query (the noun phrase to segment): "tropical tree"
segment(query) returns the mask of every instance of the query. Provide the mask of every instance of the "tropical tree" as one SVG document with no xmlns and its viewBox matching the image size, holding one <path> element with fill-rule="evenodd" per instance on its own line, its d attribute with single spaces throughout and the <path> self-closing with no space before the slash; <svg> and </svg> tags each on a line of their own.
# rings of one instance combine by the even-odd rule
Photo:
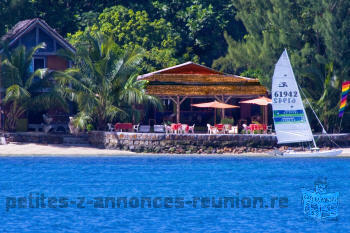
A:
<svg viewBox="0 0 350 233">
<path fill-rule="evenodd" d="M 125 7 L 118 5 L 106 9 L 101 13 L 92 26 L 86 27 L 84 31 L 77 31 L 74 35 L 68 34 L 70 41 L 73 45 L 77 46 L 81 43 L 85 43 L 86 37 L 100 33 L 110 36 L 124 49 L 127 49 L 131 47 L 139 47 L 144 48 L 142 64 L 139 68 L 142 68 L 142 72 L 149 72 L 166 67 L 178 64 L 178 60 L 176 58 L 176 45 L 180 40 L 180 36 L 172 30 L 172 25 L 161 18 L 152 20 L 146 11 L 134 11 Z"/>
<path fill-rule="evenodd" d="M 307 94 L 307 98 L 311 98 L 312 102 L 318 105 L 320 118 L 325 125 L 331 126 L 336 115 L 334 110 L 339 102 L 340 83 L 348 78 L 350 65 L 349 40 L 348 36 L 349 24 L 348 10 L 350 6 L 350 1 L 337 1 L 315 0 L 311 1 L 265 0 L 231 0 L 237 11 L 237 19 L 241 20 L 248 32 L 242 40 L 236 40 L 227 34 L 225 36 L 228 46 L 228 50 L 226 55 L 214 61 L 213 66 L 225 72 L 240 72 L 244 70 L 260 70 L 266 75 L 258 78 L 269 90 L 274 66 L 283 50 L 287 48 L 298 83 Z M 327 65 L 333 64 L 332 78 L 326 78 L 328 73 Z M 333 92 L 331 88 L 338 88 L 338 92 Z M 334 116 L 331 122 L 330 115 Z M 338 99 L 332 97 L 338 95 Z"/>
<path fill-rule="evenodd" d="M 143 50 L 139 48 L 129 49 L 121 49 L 115 42 L 112 37 L 108 37 L 98 32 L 95 36 L 87 36 L 85 43 L 78 46 L 75 54 L 70 54 L 62 51 L 61 55 L 69 57 L 74 63 L 74 67 L 66 70 L 57 74 L 55 79 L 65 96 L 76 103 L 78 108 L 78 113 L 75 119 L 76 126 L 83 127 L 89 122 L 95 123 L 98 130 L 104 130 L 108 122 L 112 121 L 117 118 L 127 118 L 131 116 L 133 111 L 137 110 L 133 107 L 138 104 L 147 102 L 157 104 L 160 102 L 154 97 L 150 96 L 145 93 L 145 81 L 135 81 L 135 73 L 137 67 L 141 62 L 144 54 Z"/>
<path fill-rule="evenodd" d="M 33 48 L 27 50 L 25 46 L 20 46 L 9 51 L 5 45 L 2 56 L 4 57 L 1 66 L 1 74 L 3 78 L 2 83 L 6 90 L 6 94 L 4 99 L 5 109 L 9 109 L 6 113 L 7 124 L 8 130 L 12 131 L 16 129 L 16 125 L 18 121 L 25 113 L 28 109 L 44 110 L 55 106 L 66 107 L 66 103 L 60 96 L 57 89 L 53 88 L 50 78 L 53 73 L 47 69 L 38 69 L 33 72 L 31 71 L 32 59 L 38 49 L 44 48 L 44 44 L 40 44 Z M 50 89 L 50 91 L 44 91 L 44 87 Z"/>
<path fill-rule="evenodd" d="M 314 110 L 326 131 L 333 132 L 336 130 L 340 130 L 338 126 L 339 126 L 340 121 L 338 117 L 339 106 L 340 94 L 341 85 L 341 81 L 334 70 L 333 62 L 329 62 L 325 67 L 325 75 L 318 76 L 315 74 L 310 73 L 308 77 L 308 82 L 314 85 L 315 89 L 319 90 L 309 89 L 303 88 L 306 100 L 304 101 L 307 103 L 310 103 L 311 107 L 307 104 L 305 106 Z M 315 123 L 312 125 L 319 125 L 318 121 L 313 114 L 308 114 L 311 116 L 311 120 Z"/>
</svg>

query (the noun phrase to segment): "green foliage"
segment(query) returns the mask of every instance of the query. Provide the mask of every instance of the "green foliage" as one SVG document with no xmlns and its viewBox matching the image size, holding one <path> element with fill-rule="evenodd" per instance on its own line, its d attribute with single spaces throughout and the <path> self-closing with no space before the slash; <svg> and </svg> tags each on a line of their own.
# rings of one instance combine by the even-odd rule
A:
<svg viewBox="0 0 350 233">
<path fill-rule="evenodd" d="M 248 69 L 240 74 L 240 76 L 251 78 L 255 78 L 259 79 L 260 83 L 269 89 L 270 89 L 271 85 L 270 78 L 260 70 L 258 69 Z"/>
<path fill-rule="evenodd" d="M 42 18 L 64 36 L 68 34 L 69 40 L 78 47 L 88 45 L 89 37 L 102 33 L 112 36 L 121 49 L 144 48 L 144 58 L 137 68 L 138 72 L 148 72 L 178 64 L 190 60 L 212 66 L 228 73 L 239 73 L 248 77 L 257 77 L 269 90 L 274 65 L 284 48 L 287 48 L 298 82 L 303 89 L 307 97 L 320 115 L 321 119 L 331 130 L 339 119 L 334 118 L 340 95 L 340 83 L 347 79 L 350 71 L 349 34 L 350 19 L 348 11 L 350 7 L 350 1 L 304 0 L 200 0 L 149 0 L 145 1 L 137 0 L 132 1 L 122 0 L 115 1 L 105 0 L 94 1 L 88 0 L 59 0 L 55 1 L 39 0 L 0 0 L 0 34 L 5 34 L 17 21 L 37 17 Z M 12 87 L 11 95 L 26 95 L 18 88 Z M 333 64 L 331 79 L 328 78 L 329 64 Z M 125 110 L 137 117 L 137 111 Z M 47 96 L 47 100 L 55 98 Z"/>
<path fill-rule="evenodd" d="M 265 77 L 272 77 L 274 66 L 284 48 L 287 48 L 298 83 L 303 89 L 307 96 L 318 110 L 319 115 L 325 125 L 331 130 L 337 123 L 329 121 L 331 116 L 336 116 L 336 110 L 340 94 L 340 83 L 348 78 L 349 70 L 350 53 L 347 52 L 349 48 L 348 30 L 350 23 L 347 14 L 350 5 L 350 1 L 337 1 L 331 2 L 323 0 L 310 1 L 267 0 L 253 0 L 249 1 L 238 0 L 232 2 L 237 10 L 237 18 L 242 21 L 246 29 L 247 33 L 242 40 L 236 40 L 226 34 L 225 37 L 228 44 L 228 50 L 226 55 L 214 61 L 213 66 L 223 71 L 233 73 L 244 70 L 261 70 Z M 329 63 L 333 63 L 332 79 L 327 78 L 328 67 Z M 260 78 L 262 82 L 270 87 L 271 79 Z"/>
<path fill-rule="evenodd" d="M 90 131 L 94 130 L 94 126 L 92 124 L 88 124 L 86 127 L 87 132 L 88 131 Z"/>
<path fill-rule="evenodd" d="M 78 44 L 76 53 L 72 54 L 62 51 L 61 55 L 70 58 L 76 66 L 63 72 L 57 73 L 55 80 L 65 97 L 75 102 L 78 107 L 78 113 L 73 122 L 82 129 L 88 122 L 95 123 L 97 130 L 104 130 L 109 122 L 131 116 L 137 110 L 133 107 L 137 104 L 146 103 L 157 104 L 159 100 L 146 94 L 144 89 L 146 84 L 145 81 L 137 81 L 135 78 L 135 72 L 143 57 L 144 51 L 139 48 L 132 48 L 124 49 L 119 47 L 111 36 L 107 37 L 99 32 L 94 36 L 87 35 L 87 39 L 85 44 Z"/>
<path fill-rule="evenodd" d="M 323 85 L 321 90 L 319 90 L 321 97 L 318 99 L 313 99 L 309 97 L 308 99 L 325 128 L 325 130 L 335 132 L 333 131 L 339 130 L 339 120 L 338 116 L 339 106 L 339 100 L 341 85 L 339 77 L 334 74 L 333 63 L 330 63 L 326 65 L 327 72 L 326 77 L 324 77 Z M 318 123 L 313 115 L 309 114 L 314 122 L 314 125 L 317 125 Z M 312 91 L 305 90 L 307 96 L 312 96 Z"/>
<path fill-rule="evenodd" d="M 0 34 L 3 34 L 19 21 L 38 17 L 43 19 L 51 26 L 57 29 L 60 34 L 65 35 L 87 25 L 92 20 L 93 22 L 93 16 L 87 12 L 101 12 L 104 8 L 112 6 L 116 4 L 116 1 L 104 0 L 93 1 L 89 0 L 57 0 L 53 1 L 43 0 L 2 0 L 0 3 Z"/>
<path fill-rule="evenodd" d="M 56 88 L 54 88 L 49 80 L 52 74 L 46 69 L 39 69 L 31 73 L 30 68 L 33 56 L 37 50 L 44 47 L 42 43 L 33 48 L 28 50 L 24 46 L 20 46 L 8 52 L 6 45 L 3 53 L 4 59 L 1 65 L 1 75 L 3 78 L 3 85 L 6 90 L 6 94 L 4 100 L 5 105 L 8 110 L 6 113 L 7 119 L 7 126 L 10 131 L 16 130 L 16 125 L 18 121 L 28 109 L 33 108 L 40 110 L 45 110 L 51 107 L 59 107 L 66 108 L 66 103 L 60 96 Z M 42 87 L 50 88 L 50 92 L 41 92 Z M 39 78 L 36 81 L 35 78 Z"/>
<path fill-rule="evenodd" d="M 223 36 L 224 30 L 235 39 L 240 39 L 244 34 L 245 30 L 241 22 L 235 19 L 235 9 L 230 0 L 203 0 L 199 1 L 181 0 L 168 1 L 164 0 L 135 0 L 131 1 L 123 0 L 114 1 L 106 0 L 59 0 L 55 1 L 41 0 L 2 0 L 0 4 L 0 35 L 4 34 L 14 25 L 21 20 L 39 17 L 43 19 L 63 36 L 69 34 L 73 35 L 85 31 L 86 27 L 91 27 L 95 25 L 101 26 L 99 21 L 103 21 L 104 26 L 109 27 L 108 23 L 114 30 L 120 25 L 122 41 L 127 37 L 131 37 L 130 41 L 143 47 L 150 53 L 149 58 L 151 62 L 146 70 L 162 68 L 190 60 L 203 63 L 209 66 L 214 59 L 224 55 L 227 46 Z M 160 46 L 156 45 L 151 47 L 142 46 L 143 42 L 162 43 L 162 41 L 168 41 Z M 104 19 L 98 19 L 101 13 L 105 15 Z M 111 21 L 116 17 L 118 11 L 118 21 Z M 133 26 L 142 26 L 137 28 Z"/>
<path fill-rule="evenodd" d="M 240 22 L 235 19 L 235 9 L 230 0 L 204 0 L 200 1 L 196 0 L 174 0 L 170 1 L 164 0 L 157 0 L 155 1 L 151 1 L 154 7 L 155 8 L 149 11 L 152 12 L 153 17 L 161 17 L 171 23 L 177 32 L 181 35 L 182 41 L 178 48 L 179 53 L 181 54 L 189 60 L 199 59 L 207 65 L 211 65 L 213 59 L 217 58 L 223 55 L 226 48 L 223 32 L 226 31 L 231 36 L 236 39 L 240 39 L 243 35 L 245 30 Z"/>
<path fill-rule="evenodd" d="M 234 123 L 234 119 L 232 118 L 222 118 L 221 120 L 221 124 L 229 124 L 233 125 Z"/>
<path fill-rule="evenodd" d="M 144 72 L 148 72 L 170 66 L 176 65 L 178 61 L 175 57 L 175 48 L 180 39 L 180 37 L 172 30 L 172 26 L 163 19 L 159 19 L 151 20 L 146 11 L 136 11 L 120 6 L 115 6 L 110 8 L 106 8 L 99 16 L 97 21 L 91 27 L 87 27 L 84 31 L 79 31 L 73 35 L 69 35 L 70 40 L 75 46 L 81 43 L 85 43 L 86 38 L 90 35 L 95 35 L 100 32 L 106 35 L 113 37 L 117 44 L 124 48 L 134 47 L 137 48 L 143 48 L 146 50 L 144 54 L 145 58 L 143 62 L 140 66 Z"/>
</svg>

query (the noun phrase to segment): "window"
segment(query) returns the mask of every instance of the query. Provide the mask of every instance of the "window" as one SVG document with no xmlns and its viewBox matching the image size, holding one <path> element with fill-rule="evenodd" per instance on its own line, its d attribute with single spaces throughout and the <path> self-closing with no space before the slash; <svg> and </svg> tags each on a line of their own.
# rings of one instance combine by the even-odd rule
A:
<svg viewBox="0 0 350 233">
<path fill-rule="evenodd" d="M 32 71 L 38 70 L 36 69 L 46 68 L 46 64 L 45 59 L 44 57 L 36 57 L 34 58 L 33 59 L 33 66 L 34 70 Z"/>
<path fill-rule="evenodd" d="M 46 68 L 46 61 L 45 57 L 34 57 L 32 61 L 32 63 L 30 67 L 30 71 L 32 74 L 35 70 L 43 68 Z M 37 82 L 40 78 L 38 77 L 34 77 L 34 82 Z"/>
</svg>

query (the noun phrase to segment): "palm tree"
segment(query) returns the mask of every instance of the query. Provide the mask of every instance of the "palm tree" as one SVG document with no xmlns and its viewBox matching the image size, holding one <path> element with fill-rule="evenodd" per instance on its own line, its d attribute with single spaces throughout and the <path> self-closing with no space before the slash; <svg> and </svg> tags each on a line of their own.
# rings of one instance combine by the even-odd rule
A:
<svg viewBox="0 0 350 233">
<path fill-rule="evenodd" d="M 324 66 L 324 70 L 325 74 L 312 73 L 310 72 L 308 76 L 310 82 L 314 88 L 303 89 L 306 93 L 309 101 L 314 109 L 324 127 L 326 131 L 333 131 L 337 129 L 337 125 L 339 125 L 339 120 L 338 116 L 341 84 L 341 81 L 339 77 L 335 75 L 332 61 Z"/>
<path fill-rule="evenodd" d="M 1 74 L 3 78 L 3 83 L 2 83 L 6 90 L 4 101 L 7 110 L 9 109 L 6 114 L 8 130 L 12 131 L 15 130 L 17 122 L 29 108 L 35 107 L 36 110 L 47 109 L 57 104 L 58 105 L 65 107 L 65 102 L 59 96 L 56 89 L 53 89 L 49 92 L 43 92 L 42 88 L 44 87 L 48 88 L 52 87 L 50 77 L 53 74 L 47 69 L 38 69 L 33 72 L 30 71 L 30 67 L 32 63 L 32 59 L 37 50 L 45 47 L 45 44 L 42 43 L 28 50 L 23 45 L 9 51 L 6 46 L 3 53 L 4 59 L 1 65 Z M 34 77 L 39 77 L 39 80 L 34 81 Z"/>
<path fill-rule="evenodd" d="M 131 105 L 135 107 L 135 104 L 148 102 L 153 103 L 157 103 L 157 99 L 146 94 L 144 90 L 145 86 L 145 82 L 140 82 L 135 80 L 135 74 L 137 67 L 142 61 L 144 53 L 143 49 L 137 48 L 122 51 L 111 37 L 105 37 L 102 33 L 95 36 L 88 36 L 86 44 L 78 46 L 75 55 L 62 50 L 61 55 L 70 59 L 75 63 L 74 67 L 56 75 L 56 80 L 65 96 L 76 103 L 78 107 L 78 113 L 75 119 L 77 125 L 83 127 L 88 122 L 94 122 L 97 126 L 97 130 L 104 130 L 109 121 L 113 121 L 116 117 L 127 116 Z"/>
<path fill-rule="evenodd" d="M 132 121 L 133 123 L 137 121 L 140 117 L 139 113 L 136 109 L 136 105 L 143 104 L 144 104 L 144 108 L 147 107 L 147 104 L 154 106 L 159 109 L 163 108 L 158 98 L 155 97 L 150 95 L 147 95 L 145 91 L 147 86 L 148 82 L 147 80 L 137 80 L 137 75 L 132 75 L 126 82 L 124 85 L 122 90 L 120 91 L 119 100 L 124 103 L 128 106 L 132 107 L 129 109 L 132 116 Z"/>
</svg>

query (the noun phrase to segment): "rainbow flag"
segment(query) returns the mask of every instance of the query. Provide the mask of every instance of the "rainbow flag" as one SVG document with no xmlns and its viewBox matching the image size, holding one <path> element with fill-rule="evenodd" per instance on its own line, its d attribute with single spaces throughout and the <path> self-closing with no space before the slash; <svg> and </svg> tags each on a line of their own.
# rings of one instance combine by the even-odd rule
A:
<svg viewBox="0 0 350 233">
<path fill-rule="evenodd" d="M 342 83 L 342 92 L 340 106 L 339 113 L 339 117 L 343 117 L 344 111 L 346 106 L 348 93 L 349 93 L 350 83 L 350 81 L 346 81 Z"/>
</svg>

